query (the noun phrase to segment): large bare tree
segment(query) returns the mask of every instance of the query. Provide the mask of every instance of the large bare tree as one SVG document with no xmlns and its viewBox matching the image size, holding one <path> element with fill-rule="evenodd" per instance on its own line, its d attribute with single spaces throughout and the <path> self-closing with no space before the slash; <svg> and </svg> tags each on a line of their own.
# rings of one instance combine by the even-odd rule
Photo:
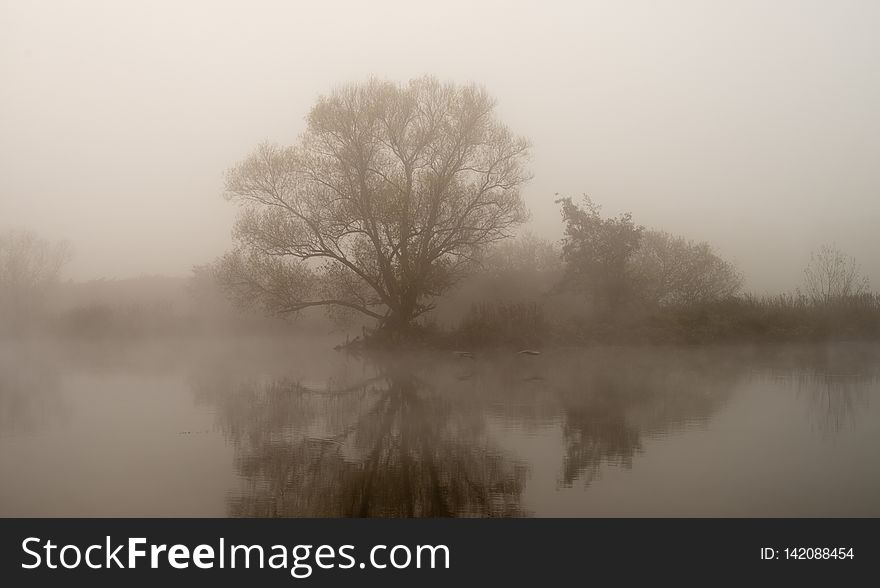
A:
<svg viewBox="0 0 880 588">
<path fill-rule="evenodd" d="M 443 84 L 432 78 L 421 78 L 402 85 L 374 80 L 341 88 L 318 100 L 307 118 L 307 128 L 296 146 L 260 145 L 254 153 L 227 173 L 226 194 L 243 207 L 234 232 L 239 245 L 219 262 L 219 279 L 243 302 L 258 303 L 272 313 L 287 314 L 318 306 L 357 312 L 380 321 L 382 327 L 399 331 L 432 307 L 432 300 L 468 271 L 481 248 L 504 237 L 527 216 L 518 188 L 529 178 L 524 166 L 528 153 L 528 141 L 514 135 L 494 117 L 495 102 L 480 86 Z"/>
</svg>

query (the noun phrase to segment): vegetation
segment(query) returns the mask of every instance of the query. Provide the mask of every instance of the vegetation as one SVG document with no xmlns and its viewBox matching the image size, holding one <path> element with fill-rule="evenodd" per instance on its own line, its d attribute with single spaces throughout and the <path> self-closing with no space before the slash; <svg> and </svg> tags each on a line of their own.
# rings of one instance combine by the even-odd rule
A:
<svg viewBox="0 0 880 588">
<path fill-rule="evenodd" d="M 520 348 L 536 346 L 544 341 L 549 333 L 549 326 L 540 307 L 535 303 L 487 303 L 474 306 L 464 319 L 455 336 L 455 342 L 471 346 L 487 346 L 512 345 Z"/>
<path fill-rule="evenodd" d="M 816 304 L 804 296 L 785 294 L 781 295 L 758 297 L 753 295 L 737 296 L 711 302 L 660 307 L 654 311 L 615 322 L 602 321 L 573 323 L 560 331 L 557 341 L 579 342 L 652 343 L 690 344 L 699 343 L 747 343 L 843 340 L 864 340 L 880 338 L 880 296 L 874 294 L 842 299 L 832 304 Z"/>
<path fill-rule="evenodd" d="M 643 231 L 639 246 L 628 260 L 627 272 L 633 285 L 632 289 L 643 303 L 657 307 L 672 305 L 691 305 L 717 302 L 737 295 L 742 287 L 743 277 L 733 264 L 717 255 L 708 243 L 696 243 L 663 231 Z"/>
<path fill-rule="evenodd" d="M 567 227 L 561 255 L 562 272 L 521 272 L 528 264 L 528 255 L 522 256 L 526 263 L 503 263 L 487 269 L 497 282 L 508 281 L 500 291 L 532 291 L 532 296 L 512 303 L 494 294 L 473 302 L 471 311 L 446 336 L 447 345 L 506 345 L 523 346 L 605 343 L 736 343 L 828 340 L 833 339 L 863 340 L 880 338 L 880 296 L 871 292 L 855 261 L 832 247 L 822 246 L 805 269 L 805 284 L 794 293 L 760 297 L 742 292 L 743 275 L 730 262 L 720 257 L 708 243 L 697 243 L 661 231 L 649 230 L 635 224 L 630 214 L 604 219 L 598 207 L 588 197 L 580 207 L 567 198 L 559 200 Z M 528 248 L 515 241 L 505 247 L 507 251 L 553 249 L 533 244 Z"/>
<path fill-rule="evenodd" d="M 588 196 L 584 196 L 582 208 L 578 206 L 568 197 L 556 201 L 561 204 L 563 220 L 565 224 L 565 237 L 563 241 L 562 256 L 565 263 L 565 272 L 561 287 L 583 292 L 591 303 L 605 312 L 615 312 L 634 296 L 633 284 L 628 267 L 631 258 L 639 246 L 644 228 L 633 223 L 631 214 L 627 213 L 615 218 L 601 218 L 599 207 Z"/>
<path fill-rule="evenodd" d="M 326 323 L 316 321 L 314 311 L 324 311 L 361 331 L 356 345 L 406 343 L 463 349 L 485 346 L 530 347 L 594 343 L 707 343 L 880 338 L 880 295 L 873 293 L 856 260 L 828 244 L 814 252 L 804 270 L 804 282 L 793 293 L 761 297 L 743 291 L 743 274 L 710 245 L 637 224 L 630 213 L 607 218 L 587 195 L 580 202 L 558 197 L 565 235 L 559 244 L 528 234 L 511 237 L 527 215 L 519 190 L 527 180 L 528 141 L 513 134 L 494 115 L 495 102 L 479 86 L 442 84 L 431 77 L 401 85 L 374 80 L 341 88 L 319 99 L 308 115 L 306 130 L 294 147 L 265 144 L 227 173 L 225 194 L 241 208 L 235 227 L 236 247 L 215 263 L 197 267 L 188 281 L 145 277 L 133 280 L 60 283 L 60 272 L 71 255 L 66 243 L 52 243 L 28 232 L 0 233 L 0 335 L 39 330 L 60 336 L 129 337 L 213 332 L 286 331 L 286 323 L 235 312 L 231 303 L 269 315 L 301 318 L 295 328 L 327 332 Z"/>
<path fill-rule="evenodd" d="M 835 303 L 848 299 L 861 297 L 869 291 L 869 284 L 867 278 L 861 275 L 860 270 L 854 258 L 848 257 L 838 250 L 828 245 L 823 245 L 818 252 L 812 253 L 810 262 L 804 270 L 805 278 L 805 292 L 812 302 L 823 304 Z"/>
<path fill-rule="evenodd" d="M 52 287 L 57 283 L 61 269 L 70 260 L 70 250 L 67 244 L 63 242 L 54 243 L 41 238 L 34 233 L 26 231 L 8 231 L 0 235 L 0 330 L 16 331 L 29 321 L 33 320 L 43 311 L 46 298 Z"/>
<path fill-rule="evenodd" d="M 568 291 L 570 275 L 560 249 L 552 243 L 529 234 L 488 247 L 481 258 L 482 270 L 439 299 L 437 309 L 410 327 L 409 344 L 458 350 L 494 347 L 521 349 L 601 343 L 626 344 L 675 344 L 801 342 L 836 340 L 875 340 L 880 338 L 880 295 L 868 291 L 867 280 L 857 271 L 838 271 L 843 259 L 845 268 L 858 268 L 853 260 L 828 245 L 812 256 L 801 288 L 792 293 L 761 297 L 741 292 L 741 275 L 705 243 L 695 243 L 658 231 L 642 230 L 640 242 L 623 267 L 608 265 L 623 273 L 630 296 L 612 313 L 579 290 Z M 35 279 L 14 281 L 4 274 L 2 282 L 9 293 L 11 284 L 29 284 L 34 294 L 27 307 L 39 314 L 26 321 L 23 311 L 1 324 L 5 335 L 36 330 L 53 336 L 122 339 L 213 334 L 244 335 L 252 333 L 280 334 L 306 331 L 326 335 L 328 324 L 317 316 L 304 316 L 294 323 L 238 312 L 230 306 L 209 267 L 198 268 L 190 279 L 153 277 L 85 282 L 60 282 L 57 278 L 58 257 L 29 252 Z M 821 273 L 826 294 L 818 295 L 811 282 L 822 267 L 834 270 Z M 14 249 L 23 252 L 24 242 L 60 251 L 31 236 Z M 369 336 L 355 339 L 358 345 L 378 342 Z M 49 269 L 32 260 L 52 259 Z M 12 264 L 7 258 L 5 267 L 24 268 L 23 262 Z M 8 293 L 4 309 L 11 310 Z"/>
<path fill-rule="evenodd" d="M 434 308 L 433 300 L 471 271 L 483 247 L 507 237 L 527 216 L 518 189 L 529 178 L 524 168 L 529 145 L 494 118 L 494 101 L 478 86 L 444 85 L 427 77 L 402 86 L 378 81 L 348 86 L 320 99 L 307 118 L 307 130 L 296 147 L 265 145 L 229 172 L 226 184 L 228 196 L 243 207 L 235 231 L 239 246 L 221 260 L 216 271 L 220 280 L 241 304 L 258 304 L 271 313 L 286 315 L 314 307 L 326 307 L 335 312 L 357 313 L 376 320 L 383 331 L 396 334 L 406 331 L 415 319 Z"/>
</svg>

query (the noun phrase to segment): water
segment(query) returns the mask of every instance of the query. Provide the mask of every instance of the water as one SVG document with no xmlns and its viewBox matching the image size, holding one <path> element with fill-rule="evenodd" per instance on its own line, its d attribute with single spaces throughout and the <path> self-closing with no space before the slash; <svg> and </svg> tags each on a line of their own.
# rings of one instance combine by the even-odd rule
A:
<svg viewBox="0 0 880 588">
<path fill-rule="evenodd" d="M 880 346 L 839 345 L 835 346 L 696 349 L 610 348 L 548 350 L 535 357 L 504 351 L 479 353 L 472 359 L 441 352 L 413 352 L 363 359 L 331 351 L 336 339 L 242 338 L 232 341 L 201 340 L 116 344 L 5 343 L 0 349 L 0 516 L 880 516 Z"/>
</svg>

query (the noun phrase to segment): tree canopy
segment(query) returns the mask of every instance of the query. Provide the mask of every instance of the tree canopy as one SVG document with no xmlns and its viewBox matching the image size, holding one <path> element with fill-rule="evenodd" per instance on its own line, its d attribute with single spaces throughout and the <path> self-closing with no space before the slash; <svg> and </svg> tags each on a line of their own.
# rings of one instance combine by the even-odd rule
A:
<svg viewBox="0 0 880 588">
<path fill-rule="evenodd" d="M 565 273 L 561 284 L 563 288 L 581 291 L 593 300 L 598 306 L 610 309 L 618 307 L 630 294 L 630 281 L 627 270 L 627 263 L 640 243 L 643 227 L 634 224 L 630 213 L 623 214 L 618 217 L 602 218 L 599 207 L 585 194 L 582 206 L 576 204 L 569 198 L 559 198 L 565 229 L 562 251 L 562 258 L 566 263 Z"/>
<path fill-rule="evenodd" d="M 443 84 L 432 78 L 421 78 L 402 85 L 377 80 L 346 86 L 320 98 L 307 117 L 307 128 L 295 146 L 263 145 L 227 173 L 226 195 L 242 207 L 234 232 L 238 245 L 218 262 L 218 278 L 242 303 L 258 303 L 271 313 L 290 314 L 313 306 L 355 312 L 377 319 L 383 327 L 402 329 L 433 306 L 431 301 L 470 270 L 482 247 L 506 237 L 527 215 L 518 189 L 529 177 L 525 167 L 529 145 L 525 139 L 514 135 L 494 117 L 494 101 L 480 86 Z"/>
<path fill-rule="evenodd" d="M 649 230 L 643 232 L 640 244 L 629 261 L 629 270 L 639 297 L 644 302 L 655 305 L 678 304 L 693 304 L 721 300 L 737 294 L 742 287 L 743 277 L 733 264 L 717 255 L 708 243 L 691 241 L 663 231 Z"/>
</svg>

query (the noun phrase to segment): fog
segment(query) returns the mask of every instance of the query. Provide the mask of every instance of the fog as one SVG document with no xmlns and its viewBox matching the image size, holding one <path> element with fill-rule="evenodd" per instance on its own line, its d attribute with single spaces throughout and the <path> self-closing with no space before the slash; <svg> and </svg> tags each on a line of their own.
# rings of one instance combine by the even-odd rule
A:
<svg viewBox="0 0 880 588">
<path fill-rule="evenodd" d="M 33 2 L 0 0 L 0 440 L 0 516 L 735 516 L 877 516 L 880 511 L 880 252 L 877 156 L 880 151 L 880 4 L 867 2 L 526 2 Z"/>
<path fill-rule="evenodd" d="M 876 33 L 880 6 L 873 2 L 499 2 L 423 4 L 409 2 L 333 3 L 246 2 L 4 2 L 0 13 L 0 229 L 29 228 L 49 239 L 68 239 L 76 252 L 64 275 L 76 280 L 157 274 L 184 275 L 228 249 L 235 208 L 220 197 L 224 172 L 264 139 L 291 144 L 305 127 L 303 118 L 318 96 L 341 84 L 375 76 L 400 81 L 428 74 L 443 80 L 481 83 L 498 101 L 498 118 L 533 142 L 531 169 L 535 177 L 523 191 L 532 218 L 526 228 L 543 237 L 558 239 L 563 230 L 554 194 L 590 194 L 610 215 L 630 210 L 639 223 L 710 242 L 743 271 L 748 289 L 771 293 L 796 287 L 811 250 L 830 241 L 856 257 L 874 284 L 880 283 L 878 256 L 880 113 L 880 46 Z"/>
</svg>

